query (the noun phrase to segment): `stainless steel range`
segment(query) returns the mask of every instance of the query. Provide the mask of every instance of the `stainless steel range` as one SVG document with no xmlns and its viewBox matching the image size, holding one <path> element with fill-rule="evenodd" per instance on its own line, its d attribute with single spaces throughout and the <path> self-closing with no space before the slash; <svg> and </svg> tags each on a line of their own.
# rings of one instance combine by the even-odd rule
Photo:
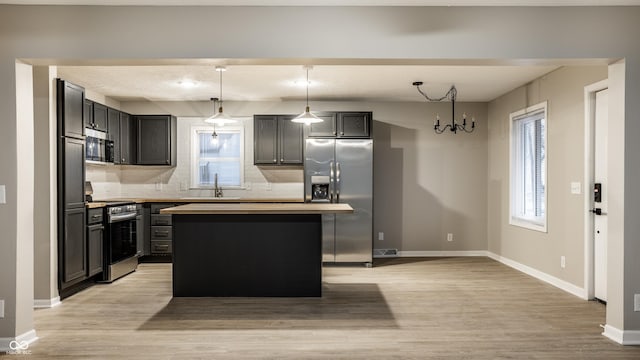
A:
<svg viewBox="0 0 640 360">
<path fill-rule="evenodd" d="M 107 282 L 111 282 L 119 278 L 136 270 L 138 264 L 137 237 L 137 229 L 136 218 L 137 214 L 136 205 L 130 202 L 114 202 L 107 204 L 105 211 L 107 218 L 107 225 L 105 230 L 104 247 L 104 264 L 103 281 Z"/>
</svg>

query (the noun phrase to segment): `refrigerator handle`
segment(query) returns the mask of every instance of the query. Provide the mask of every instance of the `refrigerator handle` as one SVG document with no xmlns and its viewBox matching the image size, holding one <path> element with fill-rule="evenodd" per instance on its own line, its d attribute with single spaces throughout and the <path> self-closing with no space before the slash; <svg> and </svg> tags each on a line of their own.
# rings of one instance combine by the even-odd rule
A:
<svg viewBox="0 0 640 360">
<path fill-rule="evenodd" d="M 336 203 L 339 203 L 340 201 L 340 171 L 340 163 L 338 162 L 336 162 L 336 191 L 335 189 L 336 195 Z"/>
<path fill-rule="evenodd" d="M 334 180 L 335 173 L 334 170 L 334 163 L 332 160 L 330 163 L 330 175 L 329 179 L 330 183 L 329 186 L 330 202 L 332 203 L 335 201 L 333 200 L 334 194 L 334 187 L 335 189 Z"/>
</svg>

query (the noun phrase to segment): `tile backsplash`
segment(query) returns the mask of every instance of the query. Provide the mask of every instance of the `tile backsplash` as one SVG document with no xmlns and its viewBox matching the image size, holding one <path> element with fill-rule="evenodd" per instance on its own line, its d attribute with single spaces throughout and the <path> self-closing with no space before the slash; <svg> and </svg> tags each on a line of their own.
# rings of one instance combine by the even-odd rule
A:
<svg viewBox="0 0 640 360">
<path fill-rule="evenodd" d="M 91 181 L 94 191 L 93 199 L 100 199 L 126 197 L 146 197 L 155 198 L 162 197 L 173 198 L 196 197 L 213 197 L 213 189 L 190 189 L 190 130 L 193 125 L 202 125 L 202 118 L 179 118 L 177 131 L 178 143 L 177 167 L 157 166 L 105 165 L 87 164 L 86 171 L 86 180 Z M 270 198 L 303 199 L 303 168 L 284 168 L 260 167 L 253 165 L 253 138 L 252 119 L 243 120 L 245 138 L 244 183 L 241 189 L 223 189 L 224 196 L 247 198 Z"/>
</svg>

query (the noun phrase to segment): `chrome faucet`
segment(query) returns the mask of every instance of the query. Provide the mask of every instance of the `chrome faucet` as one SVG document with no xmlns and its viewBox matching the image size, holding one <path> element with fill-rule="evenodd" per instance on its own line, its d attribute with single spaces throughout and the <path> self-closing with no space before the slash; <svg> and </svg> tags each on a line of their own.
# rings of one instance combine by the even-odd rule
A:
<svg viewBox="0 0 640 360">
<path fill-rule="evenodd" d="M 215 173 L 214 178 L 214 196 L 215 198 L 219 198 L 223 197 L 223 195 L 222 188 L 218 186 L 218 173 Z"/>
</svg>

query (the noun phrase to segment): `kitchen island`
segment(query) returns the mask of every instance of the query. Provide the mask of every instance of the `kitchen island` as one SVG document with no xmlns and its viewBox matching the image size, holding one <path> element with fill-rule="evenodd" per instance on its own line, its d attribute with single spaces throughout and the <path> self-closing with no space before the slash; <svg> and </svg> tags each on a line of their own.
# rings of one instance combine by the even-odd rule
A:
<svg viewBox="0 0 640 360">
<path fill-rule="evenodd" d="M 321 214 L 353 213 L 353 209 L 347 204 L 311 203 L 193 203 L 160 210 L 162 214 L 171 214 L 173 226 L 173 296 L 180 297 L 212 296 L 319 297 L 322 292 L 322 231 Z"/>
</svg>

